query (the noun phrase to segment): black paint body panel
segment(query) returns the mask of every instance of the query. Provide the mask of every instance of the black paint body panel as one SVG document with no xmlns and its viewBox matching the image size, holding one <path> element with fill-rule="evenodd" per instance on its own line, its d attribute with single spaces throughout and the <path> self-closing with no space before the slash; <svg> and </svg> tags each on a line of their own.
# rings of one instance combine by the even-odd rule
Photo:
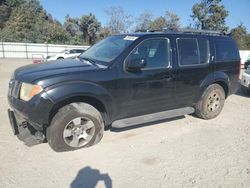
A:
<svg viewBox="0 0 250 188">
<path fill-rule="evenodd" d="M 106 67 L 100 67 L 96 65 L 88 64 L 75 60 L 63 60 L 45 64 L 33 65 L 22 67 L 16 70 L 13 79 L 19 82 L 24 82 L 41 85 L 44 89 L 42 93 L 34 97 L 28 102 L 21 101 L 18 97 L 8 96 L 10 105 L 14 110 L 19 112 L 27 121 L 42 128 L 44 125 L 48 126 L 52 109 L 57 104 L 74 97 L 89 97 L 102 103 L 105 108 L 106 114 L 104 117 L 106 126 L 116 120 L 178 108 L 192 106 L 199 100 L 203 92 L 207 86 L 215 82 L 221 82 L 225 83 L 229 90 L 228 95 L 232 94 L 237 91 L 240 59 L 230 62 L 216 62 L 215 53 L 213 41 L 214 38 L 224 38 L 232 41 L 231 37 L 223 36 L 216 36 L 189 34 L 155 33 L 147 34 L 129 34 L 138 37 L 119 57 L 114 60 Z M 151 38 L 169 38 L 171 46 L 171 63 L 169 67 L 133 72 L 128 72 L 125 67 L 124 62 L 129 53 L 142 41 Z M 176 39 L 181 37 L 192 38 L 204 38 L 210 41 L 210 61 L 208 65 L 184 67 L 179 66 L 176 43 Z"/>
</svg>

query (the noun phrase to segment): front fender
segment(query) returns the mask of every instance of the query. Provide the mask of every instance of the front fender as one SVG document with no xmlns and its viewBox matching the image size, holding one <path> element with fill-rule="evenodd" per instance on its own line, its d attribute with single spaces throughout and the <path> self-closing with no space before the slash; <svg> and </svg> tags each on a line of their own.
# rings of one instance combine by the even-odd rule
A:
<svg viewBox="0 0 250 188">
<path fill-rule="evenodd" d="M 109 117 L 113 113 L 114 105 L 114 101 L 111 95 L 108 91 L 108 90 L 101 86 L 94 83 L 81 81 L 82 82 L 66 82 L 54 85 L 47 88 L 46 87 L 46 92 L 53 102 L 53 103 L 57 104 L 67 99 L 74 97 L 90 97 L 94 98 L 103 104 L 105 108 L 106 112 Z"/>
</svg>

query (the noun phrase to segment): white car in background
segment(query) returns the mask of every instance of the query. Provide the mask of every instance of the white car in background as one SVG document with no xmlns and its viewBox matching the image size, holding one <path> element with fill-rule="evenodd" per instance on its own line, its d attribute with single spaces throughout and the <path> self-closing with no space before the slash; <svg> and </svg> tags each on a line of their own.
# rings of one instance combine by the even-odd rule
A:
<svg viewBox="0 0 250 188">
<path fill-rule="evenodd" d="M 73 59 L 75 58 L 85 51 L 84 49 L 69 49 L 65 50 L 57 54 L 49 56 L 46 57 L 46 61 L 50 61 L 62 59 Z"/>
<path fill-rule="evenodd" d="M 248 66 L 248 67 L 242 75 L 241 82 L 241 88 L 244 93 L 248 95 L 250 95 L 250 66 Z"/>
</svg>

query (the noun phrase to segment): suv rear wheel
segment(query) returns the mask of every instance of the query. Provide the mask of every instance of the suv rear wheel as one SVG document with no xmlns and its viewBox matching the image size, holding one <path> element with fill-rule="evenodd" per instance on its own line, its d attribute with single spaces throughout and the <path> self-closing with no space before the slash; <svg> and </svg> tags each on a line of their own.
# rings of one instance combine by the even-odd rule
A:
<svg viewBox="0 0 250 188">
<path fill-rule="evenodd" d="M 103 137 L 104 125 L 102 117 L 100 113 L 97 109 L 90 105 L 86 103 L 72 103 L 65 106 L 60 109 L 51 121 L 51 125 L 47 129 L 47 138 L 48 142 L 52 149 L 58 152 L 73 150 L 79 149 L 84 147 L 88 147 L 97 144 L 101 139 Z"/>
<path fill-rule="evenodd" d="M 208 87 L 207 87 L 198 103 L 196 104 L 195 109 L 195 114 L 199 117 L 203 119 L 211 119 L 216 117 L 219 115 L 223 108 L 225 100 L 225 93 L 223 88 L 218 84 L 213 84 Z"/>
</svg>

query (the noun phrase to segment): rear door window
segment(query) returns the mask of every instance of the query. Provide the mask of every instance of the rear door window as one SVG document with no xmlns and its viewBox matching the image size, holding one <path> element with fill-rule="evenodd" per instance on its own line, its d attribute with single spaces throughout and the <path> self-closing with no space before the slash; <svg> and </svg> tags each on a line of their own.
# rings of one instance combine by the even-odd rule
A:
<svg viewBox="0 0 250 188">
<path fill-rule="evenodd" d="M 220 39 L 216 39 L 215 41 L 216 57 L 216 61 L 227 61 L 238 60 L 240 59 L 239 54 L 238 48 L 237 47 L 233 41 L 234 40 Z"/>
<path fill-rule="evenodd" d="M 188 66 L 204 64 L 209 63 L 210 55 L 210 49 L 209 42 L 207 39 L 197 38 L 199 39 L 193 38 L 180 38 L 178 39 L 177 40 L 178 51 L 179 65 L 182 66 Z"/>
<path fill-rule="evenodd" d="M 182 39 L 177 39 L 178 53 L 179 60 L 179 64 L 182 66 L 186 66 L 199 64 L 199 57 L 198 44 L 196 39 L 186 38 L 180 38 Z"/>
</svg>

